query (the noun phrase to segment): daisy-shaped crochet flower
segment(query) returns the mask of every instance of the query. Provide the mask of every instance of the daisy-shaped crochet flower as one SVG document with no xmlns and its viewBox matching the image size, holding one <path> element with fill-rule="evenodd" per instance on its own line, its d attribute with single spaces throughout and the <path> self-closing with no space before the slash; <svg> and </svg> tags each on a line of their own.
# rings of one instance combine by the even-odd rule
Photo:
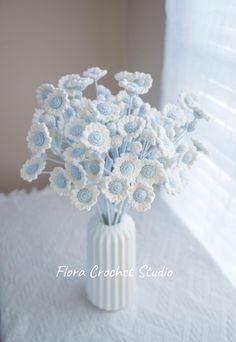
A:
<svg viewBox="0 0 236 342">
<path fill-rule="evenodd" d="M 96 153 L 90 153 L 89 156 L 87 164 L 87 168 L 86 168 L 88 176 L 89 179 L 95 181 L 99 180 L 102 177 L 104 169 L 104 165 L 105 163 L 103 159 Z"/>
<path fill-rule="evenodd" d="M 94 80 L 95 81 L 97 81 L 103 77 L 107 74 L 107 70 L 103 70 L 98 67 L 93 67 L 89 68 L 85 71 L 83 72 L 83 76 L 88 77 Z"/>
<path fill-rule="evenodd" d="M 36 123 L 31 126 L 26 139 L 28 144 L 29 149 L 34 153 L 41 153 L 45 152 L 45 150 L 50 148 L 51 146 L 51 142 L 52 140 L 49 134 L 49 131 L 47 127 L 44 123 Z"/>
<path fill-rule="evenodd" d="M 97 198 L 99 194 L 99 192 L 96 186 L 92 185 L 88 185 L 83 187 L 73 189 L 71 193 L 71 198 L 73 205 L 77 208 L 81 209 L 81 210 L 85 209 L 89 211 L 92 207 L 97 202 Z"/>
<path fill-rule="evenodd" d="M 189 146 L 189 150 L 183 154 L 182 161 L 184 163 L 188 166 L 191 167 L 193 165 L 197 158 L 197 148 L 196 150 L 195 146 Z"/>
<path fill-rule="evenodd" d="M 169 168 L 165 170 L 164 179 L 164 186 L 167 192 L 168 193 L 174 195 L 175 195 L 180 192 L 180 191 L 182 187 L 182 182 L 180 168 L 178 167 L 172 167 L 174 168 Z"/>
<path fill-rule="evenodd" d="M 62 195 L 66 195 L 69 193 L 71 185 L 71 182 L 66 172 L 66 170 L 60 167 L 55 167 L 51 173 L 50 175 L 49 182 L 50 180 L 50 185 L 55 192 L 61 196 Z"/>
<path fill-rule="evenodd" d="M 127 197 L 128 189 L 128 183 L 126 179 L 122 177 L 118 177 L 117 175 L 113 174 L 112 175 L 105 177 L 104 184 L 101 189 L 101 190 L 108 200 L 109 199 L 111 203 L 115 202 L 119 202 L 123 200 Z"/>
<path fill-rule="evenodd" d="M 138 95 L 144 94 L 148 92 L 152 85 L 152 78 L 150 74 L 147 74 L 139 72 L 132 73 L 125 71 L 123 71 L 116 74 L 115 77 L 116 80 L 119 81 L 119 86 L 123 88 L 130 93 L 135 94 L 140 94 Z"/>
<path fill-rule="evenodd" d="M 128 154 L 122 154 L 122 156 L 116 159 L 114 166 L 114 174 L 115 174 L 119 177 L 124 177 L 128 180 L 130 181 L 135 180 L 135 179 L 138 175 L 140 171 L 140 161 L 135 155 L 131 153 L 126 153 Z"/>
<path fill-rule="evenodd" d="M 179 104 L 183 109 L 190 110 L 197 106 L 198 105 L 198 101 L 197 96 L 193 93 L 186 90 L 182 90 L 180 94 L 179 93 L 178 102 Z"/>
<path fill-rule="evenodd" d="M 101 124 L 102 123 L 91 123 L 86 126 L 82 136 L 81 141 L 89 148 L 100 153 L 105 152 L 109 150 L 111 144 L 111 140 L 109 131 L 106 126 Z"/>
<path fill-rule="evenodd" d="M 82 136 L 83 132 L 85 128 L 85 124 L 84 120 L 76 118 L 75 118 L 70 121 L 70 122 L 66 124 L 65 129 L 65 133 L 64 131 L 65 136 L 75 142 L 79 142 Z"/>
<path fill-rule="evenodd" d="M 188 119 L 185 111 L 178 106 L 173 104 L 168 104 L 164 106 L 163 111 L 163 115 L 170 119 L 174 125 L 174 126 L 179 127 L 183 126 L 187 121 L 187 119 Z"/>
<path fill-rule="evenodd" d="M 162 166 L 158 161 L 148 160 L 142 160 L 141 163 L 141 169 L 139 174 L 138 179 L 140 182 L 150 184 L 148 185 L 158 184 L 160 181 L 162 174 L 163 167 Z"/>
<path fill-rule="evenodd" d="M 151 204 L 153 201 L 155 197 L 155 195 L 152 187 L 145 183 L 137 182 L 139 183 L 134 183 L 131 187 L 128 196 L 128 201 L 132 207 L 141 212 L 145 211 L 151 208 Z"/>
<path fill-rule="evenodd" d="M 208 154 L 208 150 L 206 148 L 199 140 L 195 139 L 192 138 L 192 140 L 194 147 L 198 150 L 196 151 L 201 152 L 207 155 Z"/>
<path fill-rule="evenodd" d="M 80 77 L 80 75 L 76 74 L 72 74 L 70 75 L 66 75 L 59 79 L 58 84 L 59 88 L 65 90 L 69 96 L 74 96 L 83 91 L 91 84 L 93 83 L 93 80 L 90 78 L 84 77 Z"/>
<path fill-rule="evenodd" d="M 45 84 L 40 85 L 36 90 L 36 97 L 37 101 L 40 106 L 43 106 L 45 100 L 48 98 L 49 94 L 53 93 L 53 92 L 55 89 L 53 85 L 45 83 Z"/>
<path fill-rule="evenodd" d="M 106 102 L 102 101 L 100 102 L 96 101 L 96 102 L 91 103 L 91 108 L 95 115 L 98 121 L 103 122 L 107 122 L 111 121 L 116 122 L 119 118 L 120 110 L 119 106 L 116 105 L 110 102 Z"/>
<path fill-rule="evenodd" d="M 136 115 L 126 115 L 128 116 L 123 116 L 119 121 L 117 125 L 118 131 L 118 132 L 128 140 L 131 140 L 137 138 L 142 132 L 145 126 L 145 121 L 143 118 L 135 116 Z"/>
<path fill-rule="evenodd" d="M 43 171 L 46 165 L 46 164 L 45 160 L 39 157 L 32 157 L 32 158 L 26 161 L 22 167 L 20 171 L 20 172 L 22 179 L 26 180 L 26 181 L 30 182 L 38 178 L 39 174 Z"/>
<path fill-rule="evenodd" d="M 61 116 L 63 111 L 66 109 L 69 104 L 68 96 L 65 91 L 64 91 L 60 89 L 56 89 L 51 93 L 50 93 L 44 103 L 44 107 L 46 111 L 50 114 L 50 113 L 60 117 Z"/>
<path fill-rule="evenodd" d="M 71 182 L 75 184 L 77 186 L 83 186 L 85 185 L 87 181 L 87 177 L 85 172 L 81 165 L 75 165 L 71 163 L 66 163 L 66 169 L 69 179 L 70 177 Z"/>
<path fill-rule="evenodd" d="M 80 143 L 75 143 L 71 146 L 66 148 L 63 154 L 64 154 L 65 158 L 66 161 L 69 162 L 76 164 L 77 164 L 82 160 L 84 159 L 86 151 L 86 149 L 84 145 Z"/>
</svg>

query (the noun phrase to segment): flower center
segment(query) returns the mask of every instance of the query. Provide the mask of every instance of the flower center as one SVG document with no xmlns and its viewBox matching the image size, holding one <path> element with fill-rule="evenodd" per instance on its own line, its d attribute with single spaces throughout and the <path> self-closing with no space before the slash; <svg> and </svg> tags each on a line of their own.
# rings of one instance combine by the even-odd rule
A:
<svg viewBox="0 0 236 342">
<path fill-rule="evenodd" d="M 194 101 L 193 100 L 192 96 L 186 96 L 185 99 L 184 98 L 186 104 L 188 105 L 192 105 Z"/>
<path fill-rule="evenodd" d="M 80 181 L 82 177 L 81 172 L 75 165 L 72 165 L 71 168 L 71 175 L 78 181 Z"/>
<path fill-rule="evenodd" d="M 76 158 L 75 159 L 80 157 L 84 154 L 85 150 L 81 148 L 76 148 L 72 150 L 71 155 L 72 158 Z"/>
<path fill-rule="evenodd" d="M 124 125 L 125 131 L 128 133 L 134 133 L 138 128 L 138 123 L 137 123 L 133 121 L 134 122 L 129 122 Z"/>
<path fill-rule="evenodd" d="M 66 122 L 69 122 L 70 119 L 75 116 L 75 113 L 73 109 L 71 108 L 67 108 L 63 113 L 63 117 Z"/>
<path fill-rule="evenodd" d="M 78 125 L 73 125 L 75 126 L 71 127 L 70 132 L 71 135 L 77 137 L 81 136 L 83 131 L 83 126 L 79 124 L 76 124 Z"/>
<path fill-rule="evenodd" d="M 52 90 L 48 89 L 43 89 L 42 94 L 43 95 L 41 95 L 43 100 L 45 100 L 47 98 L 50 93 L 52 93 Z"/>
<path fill-rule="evenodd" d="M 139 203 L 143 203 L 145 201 L 147 197 L 147 193 L 145 189 L 139 188 L 135 190 L 133 196 L 134 200 Z"/>
<path fill-rule="evenodd" d="M 115 180 L 115 181 L 110 182 L 109 186 L 109 190 L 112 194 L 116 194 L 115 195 L 120 193 L 121 191 L 122 193 L 122 184 L 119 180 Z"/>
<path fill-rule="evenodd" d="M 103 145 L 104 141 L 104 137 L 102 133 L 98 131 L 93 131 L 95 132 L 90 133 L 88 138 L 88 142 L 89 141 L 91 145 L 99 146 Z"/>
<path fill-rule="evenodd" d="M 54 109 L 56 109 L 60 108 L 63 102 L 63 100 L 61 96 L 56 96 L 52 98 L 50 102 L 50 107 Z"/>
<path fill-rule="evenodd" d="M 100 170 L 100 165 L 99 161 L 95 160 L 92 160 L 90 164 L 90 170 L 93 175 L 95 175 L 99 174 Z"/>
<path fill-rule="evenodd" d="M 120 169 L 121 173 L 127 176 L 130 175 L 132 175 L 134 171 L 135 167 L 133 163 L 130 161 L 125 161 L 121 164 Z"/>
<path fill-rule="evenodd" d="M 28 175 L 32 175 L 36 173 L 38 171 L 39 167 L 40 166 L 36 163 L 34 164 L 32 164 L 27 167 L 27 173 Z"/>
<path fill-rule="evenodd" d="M 97 109 L 101 114 L 106 115 L 110 115 L 112 112 L 112 108 L 109 104 L 105 103 L 100 103 L 97 105 Z"/>
<path fill-rule="evenodd" d="M 155 168 L 153 166 L 149 165 L 144 165 L 146 166 L 143 166 L 141 171 L 141 175 L 146 178 L 151 178 L 155 176 Z"/>
<path fill-rule="evenodd" d="M 134 83 L 139 86 L 144 86 L 145 84 L 145 80 L 141 78 L 136 78 L 138 79 L 134 79 L 133 82 Z"/>
<path fill-rule="evenodd" d="M 65 174 L 59 174 L 56 179 L 56 185 L 60 188 L 65 188 L 67 184 L 67 181 L 65 176 L 63 175 Z"/>
<path fill-rule="evenodd" d="M 44 144 L 45 140 L 44 134 L 41 132 L 36 132 L 34 135 L 33 140 L 34 144 L 38 146 L 42 146 Z"/>
<path fill-rule="evenodd" d="M 78 200 L 82 203 L 86 203 L 90 202 L 92 198 L 92 194 L 90 190 L 86 188 L 84 188 L 80 190 L 77 195 Z"/>
</svg>

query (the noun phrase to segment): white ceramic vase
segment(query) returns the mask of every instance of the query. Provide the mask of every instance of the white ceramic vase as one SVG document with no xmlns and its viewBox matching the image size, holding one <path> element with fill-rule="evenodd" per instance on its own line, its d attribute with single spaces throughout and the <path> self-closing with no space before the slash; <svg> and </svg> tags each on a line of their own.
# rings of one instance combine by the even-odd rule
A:
<svg viewBox="0 0 236 342">
<path fill-rule="evenodd" d="M 127 305 L 134 295 L 136 283 L 135 274 L 136 252 L 136 234 L 134 221 L 130 216 L 125 215 L 121 223 L 111 226 L 100 223 L 98 217 L 93 217 L 88 224 L 87 235 L 87 264 L 86 289 L 89 300 L 98 308 L 110 311 L 113 310 L 118 310 Z"/>
</svg>

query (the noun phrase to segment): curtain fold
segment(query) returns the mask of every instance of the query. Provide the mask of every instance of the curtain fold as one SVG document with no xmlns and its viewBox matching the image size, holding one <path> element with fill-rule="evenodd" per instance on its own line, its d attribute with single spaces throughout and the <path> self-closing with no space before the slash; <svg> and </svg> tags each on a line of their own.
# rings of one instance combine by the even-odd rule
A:
<svg viewBox="0 0 236 342">
<path fill-rule="evenodd" d="M 199 94 L 201 106 L 211 118 L 209 124 L 200 125 L 195 135 L 208 147 L 209 156 L 201 156 L 198 162 L 193 167 L 188 185 L 178 197 L 168 199 L 171 206 L 206 247 L 230 279 L 236 284 L 236 146 L 236 10 L 236 0 L 183 0 L 179 1 L 171 0 L 166 0 L 166 31 L 161 103 L 175 103 L 181 89 L 188 88 Z"/>
</svg>

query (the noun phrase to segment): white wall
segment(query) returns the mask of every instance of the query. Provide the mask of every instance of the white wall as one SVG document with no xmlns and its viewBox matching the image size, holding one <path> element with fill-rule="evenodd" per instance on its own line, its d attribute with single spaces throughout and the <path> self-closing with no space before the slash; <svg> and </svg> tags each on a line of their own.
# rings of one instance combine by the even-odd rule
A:
<svg viewBox="0 0 236 342">
<path fill-rule="evenodd" d="M 164 43 L 165 17 L 165 0 L 127 0 L 127 7 L 127 68 L 131 71 L 141 71 L 150 73 L 154 80 L 152 88 L 145 98 L 148 101 L 154 105 L 158 105 L 159 104 L 163 57 Z"/>
</svg>

